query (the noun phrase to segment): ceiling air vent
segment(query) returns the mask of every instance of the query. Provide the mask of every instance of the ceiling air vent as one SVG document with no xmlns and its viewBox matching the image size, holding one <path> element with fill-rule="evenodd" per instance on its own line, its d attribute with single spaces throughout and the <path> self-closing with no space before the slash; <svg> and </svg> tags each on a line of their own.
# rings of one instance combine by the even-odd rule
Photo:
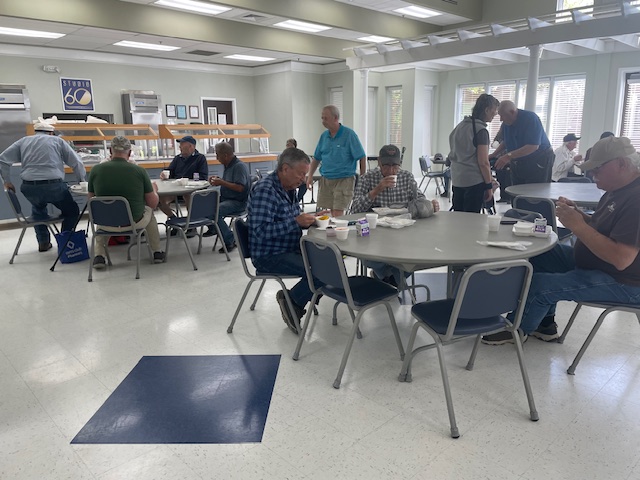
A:
<svg viewBox="0 0 640 480">
<path fill-rule="evenodd" d="M 186 53 L 194 55 L 205 56 L 211 56 L 219 54 L 221 52 L 216 52 L 201 50 L 195 50 L 187 52 Z"/>
<path fill-rule="evenodd" d="M 250 14 L 244 15 L 241 17 L 243 20 L 250 21 L 258 22 L 264 20 L 268 19 L 266 18 L 268 17 L 252 13 Z"/>
</svg>

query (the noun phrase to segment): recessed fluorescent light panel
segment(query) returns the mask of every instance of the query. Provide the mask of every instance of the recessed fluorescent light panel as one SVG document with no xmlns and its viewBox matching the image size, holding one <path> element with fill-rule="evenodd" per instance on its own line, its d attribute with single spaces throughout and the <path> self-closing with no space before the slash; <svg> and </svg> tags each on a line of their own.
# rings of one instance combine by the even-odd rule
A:
<svg viewBox="0 0 640 480">
<path fill-rule="evenodd" d="M 275 60 L 275 58 L 264 57 L 247 55 L 238 54 L 234 54 L 234 55 L 225 56 L 224 58 L 239 60 L 258 62 L 263 62 Z"/>
<path fill-rule="evenodd" d="M 383 36 L 369 35 L 371 36 L 361 37 L 357 39 L 364 42 L 373 43 L 381 43 L 390 41 L 395 40 L 394 38 L 384 37 Z"/>
<path fill-rule="evenodd" d="M 442 14 L 436 11 L 417 6 L 412 5 L 410 6 L 397 9 L 393 11 L 403 15 L 407 15 L 412 16 L 418 18 L 427 18 L 437 16 Z"/>
<path fill-rule="evenodd" d="M 282 22 L 276 23 L 274 26 L 295 30 L 300 31 L 312 33 L 316 33 L 324 31 L 331 29 L 331 27 L 325 26 L 304 22 L 293 20 L 287 20 Z"/>
<path fill-rule="evenodd" d="M 21 36 L 26 37 L 55 39 L 60 38 L 65 36 L 65 34 L 51 32 L 31 30 L 10 28 L 0 27 L 0 34 L 3 35 Z"/>
<path fill-rule="evenodd" d="M 153 50 L 162 51 L 172 51 L 180 49 L 181 47 L 167 45 L 153 44 L 145 43 L 130 41 L 120 41 L 112 45 L 133 48 Z"/>
<path fill-rule="evenodd" d="M 209 3 L 201 2 L 193 0 L 159 0 L 154 3 L 158 5 L 182 10 L 186 10 L 209 15 L 217 15 L 231 10 L 231 8 Z"/>
</svg>

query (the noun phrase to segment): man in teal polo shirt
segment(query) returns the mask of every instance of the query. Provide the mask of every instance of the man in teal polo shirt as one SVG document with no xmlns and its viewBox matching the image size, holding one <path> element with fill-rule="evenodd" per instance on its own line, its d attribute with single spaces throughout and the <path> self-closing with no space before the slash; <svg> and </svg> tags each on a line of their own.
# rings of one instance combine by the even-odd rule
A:
<svg viewBox="0 0 640 480">
<path fill-rule="evenodd" d="M 321 136 L 317 145 L 307 178 L 307 187 L 312 188 L 314 174 L 319 164 L 322 177 L 319 182 L 318 201 L 318 207 L 322 209 L 331 209 L 332 216 L 336 217 L 344 214 L 353 197 L 354 191 L 356 168 L 359 160 L 361 176 L 366 172 L 366 155 L 357 135 L 352 129 L 344 126 L 339 122 L 340 112 L 334 105 L 328 105 L 323 108 L 321 117 L 323 126 L 328 129 Z"/>
<path fill-rule="evenodd" d="M 158 227 L 153 211 L 158 205 L 157 185 L 151 182 L 147 173 L 143 168 L 128 161 L 131 151 L 131 142 L 123 136 L 117 136 L 112 139 L 110 148 L 112 156 L 111 160 L 97 165 L 91 170 L 88 183 L 88 194 L 89 198 L 96 196 L 124 196 L 130 204 L 131 212 L 137 228 L 146 227 L 146 237 L 153 254 L 155 263 L 162 263 L 165 258 L 165 253 L 161 251 Z M 93 267 L 98 270 L 106 268 L 105 255 L 105 247 L 109 237 L 101 236 L 96 239 Z M 116 232 L 130 230 L 126 227 L 120 228 L 114 227 L 99 227 L 105 230 Z"/>
</svg>

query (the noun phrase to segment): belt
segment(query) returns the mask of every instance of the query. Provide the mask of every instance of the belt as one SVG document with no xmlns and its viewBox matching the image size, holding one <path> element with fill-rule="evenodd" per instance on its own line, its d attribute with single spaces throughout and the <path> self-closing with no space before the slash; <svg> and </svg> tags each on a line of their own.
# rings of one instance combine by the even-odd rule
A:
<svg viewBox="0 0 640 480">
<path fill-rule="evenodd" d="M 63 181 L 62 179 L 53 179 L 49 180 L 33 180 L 35 181 L 23 180 L 22 183 L 24 184 L 31 185 L 35 185 L 50 184 L 59 183 Z"/>
</svg>

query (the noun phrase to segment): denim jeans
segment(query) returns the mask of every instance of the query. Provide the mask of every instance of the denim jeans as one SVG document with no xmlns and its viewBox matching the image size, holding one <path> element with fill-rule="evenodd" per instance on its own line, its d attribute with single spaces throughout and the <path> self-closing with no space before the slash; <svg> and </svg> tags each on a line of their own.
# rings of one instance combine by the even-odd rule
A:
<svg viewBox="0 0 640 480">
<path fill-rule="evenodd" d="M 399 269 L 383 262 L 368 260 L 364 260 L 363 263 L 367 268 L 371 268 L 378 278 L 382 279 L 386 277 L 393 276 L 395 280 L 397 285 L 402 285 L 403 273 L 405 278 L 409 277 L 412 274 L 409 272 L 403 272 Z"/>
<path fill-rule="evenodd" d="M 228 246 L 232 244 L 234 240 L 233 233 L 223 218 L 229 215 L 239 215 L 246 211 L 246 203 L 234 200 L 225 200 L 219 203 L 219 213 L 218 226 L 222 234 L 224 243 Z"/>
<path fill-rule="evenodd" d="M 579 302 L 583 301 L 640 304 L 640 286 L 625 285 L 618 282 L 608 274 L 598 270 L 588 270 L 575 268 L 575 263 L 573 257 L 573 248 L 566 245 L 556 245 L 552 250 L 541 255 L 533 257 L 530 261 L 535 268 L 520 327 L 524 333 L 528 334 L 536 330 L 544 317 L 555 314 L 556 302 L 561 301 L 572 301 Z"/>
<path fill-rule="evenodd" d="M 79 208 L 68 190 L 68 185 L 64 182 L 44 184 L 37 185 L 21 184 L 21 191 L 23 194 L 32 205 L 32 216 L 34 220 L 45 220 L 50 218 L 47 210 L 47 206 L 50 202 L 61 211 L 63 217 L 62 226 L 62 231 L 73 231 L 79 216 Z M 50 241 L 50 234 L 46 225 L 39 225 L 34 227 L 36 234 L 37 240 L 39 244 L 48 244 Z"/>
<path fill-rule="evenodd" d="M 268 273 L 278 275 L 287 275 L 300 276 L 301 280 L 289 291 L 292 301 L 302 308 L 311 300 L 313 295 L 309 287 L 301 253 L 292 252 L 256 258 L 252 258 L 252 262 L 256 268 L 258 273 Z M 317 288 L 324 285 L 314 278 L 314 282 Z"/>
</svg>

